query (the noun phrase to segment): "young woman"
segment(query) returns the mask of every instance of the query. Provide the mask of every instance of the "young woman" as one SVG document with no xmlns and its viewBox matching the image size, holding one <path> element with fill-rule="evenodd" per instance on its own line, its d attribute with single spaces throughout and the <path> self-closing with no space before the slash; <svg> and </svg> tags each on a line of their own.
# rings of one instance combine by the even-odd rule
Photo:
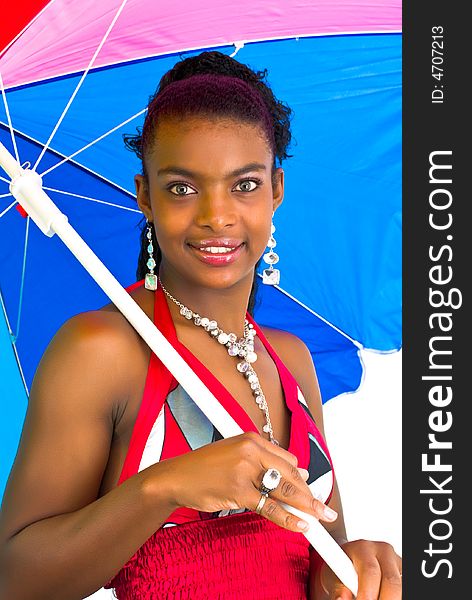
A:
<svg viewBox="0 0 472 600">
<path fill-rule="evenodd" d="M 135 178 L 138 204 L 145 216 L 137 283 L 127 290 L 209 388 L 245 433 L 224 440 L 113 304 L 73 317 L 62 326 L 49 345 L 36 372 L 21 442 L 5 495 L 1 524 L 0 599 L 81 599 L 104 586 L 113 588 L 118 599 L 148 600 L 161 598 L 351 599 L 351 595 L 303 537 L 304 523 L 281 506 L 283 501 L 319 518 L 353 561 L 359 576 L 359 599 L 398 600 L 401 596 L 401 561 L 390 545 L 382 542 L 346 541 L 340 499 L 323 433 L 321 400 L 310 352 L 301 340 L 286 332 L 260 327 L 251 319 L 256 283 L 255 269 L 267 246 L 273 247 L 272 217 L 284 197 L 284 174 L 280 164 L 288 155 L 290 109 L 277 100 L 261 74 L 218 52 L 205 52 L 177 63 L 164 77 L 150 102 L 142 134 L 126 140 L 143 160 L 143 172 Z"/>
</svg>

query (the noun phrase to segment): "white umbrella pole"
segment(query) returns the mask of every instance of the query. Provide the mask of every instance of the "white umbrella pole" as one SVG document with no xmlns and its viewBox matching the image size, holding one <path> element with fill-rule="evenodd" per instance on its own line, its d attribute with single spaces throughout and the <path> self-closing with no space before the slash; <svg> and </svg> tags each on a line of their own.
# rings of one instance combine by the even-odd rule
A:
<svg viewBox="0 0 472 600">
<path fill-rule="evenodd" d="M 67 216 L 62 213 L 43 190 L 41 178 L 36 172 L 23 169 L 5 147 L 0 142 L 0 164 L 11 178 L 10 190 L 12 194 L 42 231 L 50 238 L 56 233 L 115 305 L 135 328 L 156 355 L 179 382 L 201 410 L 225 438 L 240 434 L 242 430 L 222 406 L 210 391 L 116 279 L 87 245 L 68 222 Z M 314 548 L 342 581 L 356 596 L 357 593 L 357 576 L 351 561 L 322 525 L 313 517 L 285 504 L 285 509 L 310 522 L 310 528 L 305 535 Z"/>
</svg>

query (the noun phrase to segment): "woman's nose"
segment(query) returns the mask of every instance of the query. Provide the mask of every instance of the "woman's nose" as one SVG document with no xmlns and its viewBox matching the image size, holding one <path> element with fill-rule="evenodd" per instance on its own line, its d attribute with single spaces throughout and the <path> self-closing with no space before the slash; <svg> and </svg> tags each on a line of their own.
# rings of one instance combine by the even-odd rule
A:
<svg viewBox="0 0 472 600">
<path fill-rule="evenodd" d="M 202 227 L 207 227 L 215 231 L 234 225 L 236 218 L 236 209 L 233 200 L 228 192 L 215 190 L 202 195 L 199 202 L 197 212 L 195 219 L 196 224 Z"/>
</svg>

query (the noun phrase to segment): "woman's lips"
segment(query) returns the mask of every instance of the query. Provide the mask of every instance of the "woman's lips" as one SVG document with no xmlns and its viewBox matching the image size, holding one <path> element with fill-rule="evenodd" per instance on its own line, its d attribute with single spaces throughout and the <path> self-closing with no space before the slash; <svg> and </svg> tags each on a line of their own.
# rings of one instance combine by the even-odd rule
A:
<svg viewBox="0 0 472 600">
<path fill-rule="evenodd" d="M 207 264 L 215 266 L 224 266 L 232 263 L 238 259 L 244 247 L 244 243 L 242 243 L 232 250 L 221 253 L 212 253 L 208 250 L 210 249 L 202 250 L 191 245 L 188 246 L 198 259 Z"/>
</svg>

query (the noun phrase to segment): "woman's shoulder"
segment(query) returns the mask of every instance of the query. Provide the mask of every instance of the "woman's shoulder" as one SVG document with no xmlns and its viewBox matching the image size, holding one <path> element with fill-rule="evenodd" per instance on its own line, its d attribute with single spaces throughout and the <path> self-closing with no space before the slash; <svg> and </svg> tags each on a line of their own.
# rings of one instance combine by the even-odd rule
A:
<svg viewBox="0 0 472 600">
<path fill-rule="evenodd" d="M 287 331 L 264 326 L 259 327 L 277 354 L 290 370 L 294 369 L 298 371 L 299 365 L 304 366 L 312 362 L 311 354 L 305 343 L 297 336 Z"/>
<path fill-rule="evenodd" d="M 126 398 L 141 378 L 148 362 L 150 350 L 136 331 L 118 309 L 110 303 L 95 310 L 80 312 L 66 320 L 53 337 L 42 358 L 42 362 L 55 363 L 59 369 L 71 369 L 87 374 L 93 373 L 95 385 L 108 392 L 101 395 L 104 399 L 120 397 Z M 149 299 L 143 295 L 142 291 L 136 290 L 130 293 L 145 312 L 149 312 Z"/>
<path fill-rule="evenodd" d="M 114 304 L 110 303 L 96 309 L 78 313 L 66 320 L 56 334 L 55 341 L 63 339 L 72 344 L 74 348 L 79 349 L 84 346 L 89 347 L 91 351 L 94 347 L 97 352 L 107 351 L 115 353 L 131 351 L 130 345 L 135 344 L 140 338 L 135 330 Z M 137 303 L 142 304 L 142 301 Z"/>
<path fill-rule="evenodd" d="M 81 312 L 69 318 L 62 326 L 58 334 L 67 335 L 77 344 L 95 344 L 99 349 L 102 344 L 114 350 L 134 350 L 128 346 L 142 339 L 129 322 L 115 305 L 110 302 L 97 309 Z M 151 320 L 153 315 L 152 300 L 143 288 L 139 287 L 130 292 L 130 295 Z"/>
</svg>

